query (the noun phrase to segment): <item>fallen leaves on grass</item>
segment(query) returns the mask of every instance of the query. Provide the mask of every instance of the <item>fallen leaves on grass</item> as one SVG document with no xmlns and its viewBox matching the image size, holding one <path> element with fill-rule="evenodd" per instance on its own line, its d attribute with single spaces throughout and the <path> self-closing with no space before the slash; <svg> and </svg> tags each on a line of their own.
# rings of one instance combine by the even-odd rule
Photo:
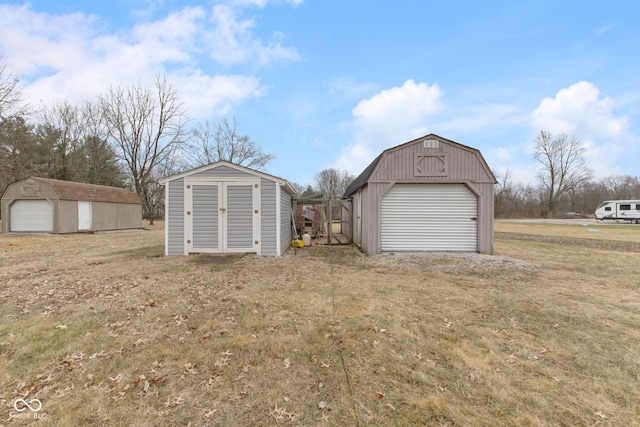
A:
<svg viewBox="0 0 640 427">
<path fill-rule="evenodd" d="M 217 368 L 222 368 L 227 366 L 230 359 L 230 356 L 234 354 L 229 351 L 228 349 L 227 351 L 220 353 L 220 357 L 215 361 L 214 366 Z"/>
<path fill-rule="evenodd" d="M 174 397 L 173 399 L 169 398 L 167 400 L 164 404 L 164 409 L 169 409 L 182 404 L 186 401 L 184 397 L 184 393 L 177 396 L 179 397 Z"/>
<path fill-rule="evenodd" d="M 279 421 L 281 420 L 294 421 L 296 415 L 292 412 L 287 412 L 287 409 L 283 407 L 278 407 L 277 403 L 274 408 L 272 410 L 271 409 L 269 414 L 275 419 Z"/>
<path fill-rule="evenodd" d="M 191 375 L 196 375 L 199 373 L 197 369 L 196 370 L 196 365 L 192 363 L 185 363 L 183 366 L 185 370 L 185 372 Z"/>
<path fill-rule="evenodd" d="M 210 418 L 214 416 L 218 411 L 218 409 L 210 409 L 204 414 L 204 418 Z"/>
</svg>

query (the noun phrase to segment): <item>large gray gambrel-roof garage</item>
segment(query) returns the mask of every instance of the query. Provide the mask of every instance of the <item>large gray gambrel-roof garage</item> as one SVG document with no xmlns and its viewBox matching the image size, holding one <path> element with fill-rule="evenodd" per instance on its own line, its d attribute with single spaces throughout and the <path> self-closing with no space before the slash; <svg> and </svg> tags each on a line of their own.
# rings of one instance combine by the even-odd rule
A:
<svg viewBox="0 0 640 427">
<path fill-rule="evenodd" d="M 286 180 L 224 161 L 205 166 L 159 180 L 165 187 L 165 255 L 187 255 L 191 253 L 254 253 L 264 256 L 280 256 L 290 247 L 292 236 L 292 199 L 295 191 Z"/>
<path fill-rule="evenodd" d="M 368 255 L 390 252 L 447 251 L 493 253 L 494 186 L 496 179 L 481 154 L 478 150 L 438 136 L 430 134 L 384 151 L 361 173 L 347 189 L 344 196 L 352 201 L 350 224 L 353 241 Z"/>
<path fill-rule="evenodd" d="M 30 232 L 67 233 L 142 228 L 142 206 L 140 198 L 136 193 L 121 188 L 35 177 L 31 177 L 11 184 L 7 187 L 1 198 L 2 232 Z"/>
</svg>

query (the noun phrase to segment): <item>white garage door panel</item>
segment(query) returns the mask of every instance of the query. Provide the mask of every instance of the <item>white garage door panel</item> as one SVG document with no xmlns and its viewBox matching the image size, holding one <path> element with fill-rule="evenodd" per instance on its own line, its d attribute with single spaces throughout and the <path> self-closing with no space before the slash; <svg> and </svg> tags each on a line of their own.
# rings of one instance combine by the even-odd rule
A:
<svg viewBox="0 0 640 427">
<path fill-rule="evenodd" d="M 477 197 L 463 184 L 398 184 L 382 197 L 382 251 L 477 251 Z"/>
<path fill-rule="evenodd" d="M 10 231 L 15 232 L 53 232 L 53 206 L 48 200 L 18 200 L 11 205 L 11 218 Z"/>
</svg>

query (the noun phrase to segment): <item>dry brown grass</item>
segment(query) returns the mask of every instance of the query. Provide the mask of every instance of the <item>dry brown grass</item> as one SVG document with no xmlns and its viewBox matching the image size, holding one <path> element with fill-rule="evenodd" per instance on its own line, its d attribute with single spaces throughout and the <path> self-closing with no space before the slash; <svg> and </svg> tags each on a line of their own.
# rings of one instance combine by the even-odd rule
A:
<svg viewBox="0 0 640 427">
<path fill-rule="evenodd" d="M 633 225 L 628 222 L 620 222 L 585 220 L 576 219 L 578 220 L 561 220 L 555 223 L 551 221 L 542 220 L 538 222 L 498 221 L 495 224 L 495 231 L 500 232 L 521 233 L 542 236 L 576 238 L 596 240 L 632 242 L 638 242 L 637 225 Z"/>
<path fill-rule="evenodd" d="M 603 426 L 640 425 L 640 328 L 640 253 L 582 246 L 589 238 L 583 227 L 515 225 L 498 224 L 495 256 L 446 254 L 363 256 L 351 247 L 319 247 L 300 249 L 280 258 L 221 256 L 164 257 L 162 224 L 149 231 L 61 236 L 37 235 L 0 235 L 0 401 L 4 407 L 0 424 L 28 424 L 38 414 L 41 425 L 191 425 L 544 426 L 552 425 Z M 42 400 L 42 411 L 17 413 L 13 406 L 17 398 Z M 640 227 L 624 227 L 622 242 L 640 242 Z M 538 235 L 534 240 L 514 239 L 520 235 Z M 601 241 L 617 240 L 600 232 Z"/>
</svg>

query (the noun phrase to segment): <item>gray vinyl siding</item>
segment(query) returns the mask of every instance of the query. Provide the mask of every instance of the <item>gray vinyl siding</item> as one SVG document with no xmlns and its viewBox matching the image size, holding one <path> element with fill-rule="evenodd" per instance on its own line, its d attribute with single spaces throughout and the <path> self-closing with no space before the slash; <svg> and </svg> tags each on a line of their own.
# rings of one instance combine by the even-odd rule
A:
<svg viewBox="0 0 640 427">
<path fill-rule="evenodd" d="M 218 197 L 218 185 L 192 185 L 192 191 L 193 205 L 192 209 L 193 239 L 193 247 L 197 249 L 215 249 L 219 248 L 219 226 L 218 219 L 219 212 L 218 208 L 219 204 Z"/>
<path fill-rule="evenodd" d="M 227 208 L 226 212 L 227 218 L 227 248 L 232 249 L 251 249 L 253 246 L 253 185 L 229 185 L 227 188 Z"/>
<path fill-rule="evenodd" d="M 275 256 L 280 255 L 277 253 L 276 228 L 277 218 L 276 201 L 276 191 L 277 183 L 263 178 L 261 181 L 261 206 L 262 210 L 261 221 L 261 254 L 265 256 Z"/>
<path fill-rule="evenodd" d="M 291 205 L 290 194 L 294 191 L 286 180 L 226 162 L 221 161 L 159 180 L 166 186 L 166 227 L 165 246 L 167 255 L 185 255 L 189 252 L 217 253 L 234 252 L 258 253 L 264 256 L 279 256 L 278 249 L 283 239 L 287 240 L 285 248 L 290 244 L 289 218 Z M 286 199 L 286 205 L 281 212 L 280 204 Z M 190 189 L 185 189 L 185 185 L 191 185 Z M 285 222 L 287 227 L 280 228 Z M 187 210 L 192 214 L 187 217 Z M 192 240 L 187 245 L 187 238 Z M 190 229 L 193 235 L 188 236 Z"/>
<path fill-rule="evenodd" d="M 352 241 L 355 245 L 360 246 L 362 241 L 361 232 L 361 222 L 359 227 L 359 221 L 361 221 L 361 213 L 359 209 L 359 202 L 361 199 L 361 192 L 355 192 L 352 198 L 352 207 L 351 205 L 353 221 L 351 225 L 352 227 Z"/>
<path fill-rule="evenodd" d="M 283 189 L 280 194 L 281 213 L 280 220 L 280 244 L 281 256 L 286 251 L 291 244 L 292 236 L 292 227 L 291 223 L 292 219 L 292 214 L 291 195 L 285 191 Z"/>
<path fill-rule="evenodd" d="M 165 209 L 167 214 L 167 255 L 183 255 L 185 243 L 184 216 L 184 179 L 180 178 L 168 183 L 168 205 Z"/>
<path fill-rule="evenodd" d="M 201 172 L 196 173 L 190 176 L 190 178 L 211 178 L 222 181 L 235 178 L 255 178 L 255 176 L 249 173 L 242 171 L 226 166 L 221 166 L 216 168 L 205 170 Z"/>
<path fill-rule="evenodd" d="M 486 254 L 492 254 L 494 249 L 494 183 L 488 183 L 476 183 L 467 185 L 478 195 L 478 252 Z"/>
<path fill-rule="evenodd" d="M 373 187 L 381 187 L 385 184 L 368 184 L 363 187 L 361 192 L 362 202 L 362 210 L 361 219 L 362 223 L 361 248 L 366 255 L 374 255 L 380 253 L 380 229 L 381 225 L 380 210 L 376 204 L 374 198 L 372 197 Z"/>
</svg>

